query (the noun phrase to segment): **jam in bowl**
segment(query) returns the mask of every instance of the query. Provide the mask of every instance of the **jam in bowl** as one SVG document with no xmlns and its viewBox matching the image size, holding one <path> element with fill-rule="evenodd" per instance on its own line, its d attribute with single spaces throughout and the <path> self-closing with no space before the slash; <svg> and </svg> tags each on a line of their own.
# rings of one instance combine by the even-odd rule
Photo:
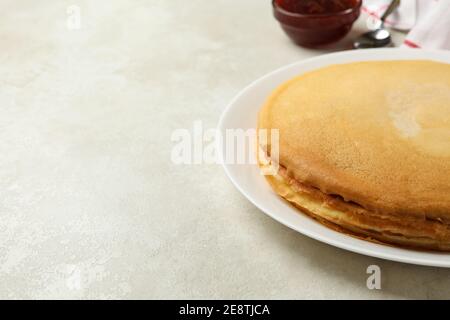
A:
<svg viewBox="0 0 450 320">
<path fill-rule="evenodd" d="M 274 15 L 287 35 L 297 44 L 306 47 L 316 47 L 321 46 L 335 42 L 347 35 L 356 19 L 359 17 L 362 3 L 362 0 L 272 0 Z"/>
</svg>

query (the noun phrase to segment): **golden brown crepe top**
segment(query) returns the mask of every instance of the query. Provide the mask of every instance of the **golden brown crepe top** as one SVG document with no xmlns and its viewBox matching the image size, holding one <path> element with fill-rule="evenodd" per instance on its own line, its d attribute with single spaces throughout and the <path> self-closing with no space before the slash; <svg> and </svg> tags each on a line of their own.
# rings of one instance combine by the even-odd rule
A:
<svg viewBox="0 0 450 320">
<path fill-rule="evenodd" d="M 335 65 L 304 74 L 282 85 L 274 92 L 260 112 L 258 128 L 279 129 L 280 137 L 280 164 L 287 168 L 289 175 L 302 182 L 318 188 L 323 192 L 342 196 L 345 200 L 354 202 L 370 210 L 394 214 L 408 214 L 435 219 L 450 219 L 450 64 L 425 61 L 375 61 Z"/>
</svg>

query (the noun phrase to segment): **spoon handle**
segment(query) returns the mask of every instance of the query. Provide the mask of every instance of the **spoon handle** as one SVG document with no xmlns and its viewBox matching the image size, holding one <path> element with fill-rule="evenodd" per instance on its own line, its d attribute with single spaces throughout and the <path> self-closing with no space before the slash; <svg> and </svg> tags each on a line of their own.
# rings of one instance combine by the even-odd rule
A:
<svg viewBox="0 0 450 320">
<path fill-rule="evenodd" d="M 401 1 L 402 0 L 393 0 L 388 7 L 385 12 L 382 16 L 380 20 L 384 23 L 387 17 L 400 5 Z"/>
</svg>

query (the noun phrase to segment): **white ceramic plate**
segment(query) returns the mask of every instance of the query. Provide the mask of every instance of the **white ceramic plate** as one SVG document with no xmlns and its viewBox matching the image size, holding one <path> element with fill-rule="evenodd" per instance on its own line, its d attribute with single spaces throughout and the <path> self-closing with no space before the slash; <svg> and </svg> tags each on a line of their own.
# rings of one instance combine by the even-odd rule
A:
<svg viewBox="0 0 450 320">
<path fill-rule="evenodd" d="M 292 207 L 274 193 L 269 186 L 255 164 L 228 164 L 222 161 L 227 174 L 236 187 L 256 206 L 268 215 L 279 222 L 307 236 L 331 245 L 358 253 L 375 257 L 402 262 L 429 266 L 450 267 L 450 254 L 414 251 L 376 244 L 357 239 L 334 231 L 323 226 Z M 256 125 L 258 112 L 267 97 L 278 85 L 295 76 L 327 65 L 372 60 L 415 60 L 419 59 L 432 60 L 450 63 L 450 52 L 442 51 L 431 51 L 412 49 L 372 49 L 366 50 L 342 52 L 324 55 L 292 64 L 277 70 L 255 81 L 241 92 L 230 104 L 222 115 L 218 129 L 224 134 L 226 129 L 254 129 Z M 240 151 L 248 154 L 247 150 Z"/>
</svg>

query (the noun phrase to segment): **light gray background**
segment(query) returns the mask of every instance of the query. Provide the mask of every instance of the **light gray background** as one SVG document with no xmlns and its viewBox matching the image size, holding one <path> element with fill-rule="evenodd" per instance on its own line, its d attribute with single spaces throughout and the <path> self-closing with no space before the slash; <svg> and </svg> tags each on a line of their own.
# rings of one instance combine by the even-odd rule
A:
<svg viewBox="0 0 450 320">
<path fill-rule="evenodd" d="M 100 1 L 2 0 L 0 6 L 0 81 L 0 298 L 333 298 L 450 298 L 450 270 L 415 266 L 379 260 L 351 253 L 317 242 L 288 229 L 267 217 L 247 201 L 230 183 L 219 165 L 177 166 L 170 161 L 172 131 L 179 128 L 191 129 L 195 120 L 202 120 L 205 128 L 214 128 L 227 103 L 248 83 L 276 68 L 323 52 L 298 48 L 286 38 L 271 15 L 270 0 L 158 0 L 136 1 L 120 0 Z M 382 267 L 382 291 L 371 291 L 366 288 L 366 269 L 371 263 Z M 81 30 L 69 30 L 66 25 L 68 5 L 81 7 Z M 366 29 L 364 16 L 350 37 Z M 397 43 L 404 36 L 396 34 Z"/>
</svg>

